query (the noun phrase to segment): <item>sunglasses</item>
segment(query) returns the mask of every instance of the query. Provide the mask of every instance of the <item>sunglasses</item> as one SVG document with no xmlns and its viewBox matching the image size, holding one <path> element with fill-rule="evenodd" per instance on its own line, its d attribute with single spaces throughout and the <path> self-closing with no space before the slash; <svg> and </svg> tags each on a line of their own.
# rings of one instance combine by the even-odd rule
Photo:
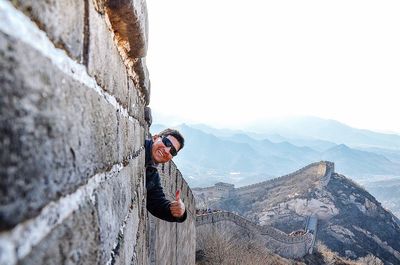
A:
<svg viewBox="0 0 400 265">
<path fill-rule="evenodd" d="M 172 156 L 176 156 L 177 154 L 177 152 L 175 148 L 172 143 L 167 137 L 163 136 L 162 139 L 163 144 L 168 148 L 170 148 L 170 151 L 169 151 Z"/>
</svg>

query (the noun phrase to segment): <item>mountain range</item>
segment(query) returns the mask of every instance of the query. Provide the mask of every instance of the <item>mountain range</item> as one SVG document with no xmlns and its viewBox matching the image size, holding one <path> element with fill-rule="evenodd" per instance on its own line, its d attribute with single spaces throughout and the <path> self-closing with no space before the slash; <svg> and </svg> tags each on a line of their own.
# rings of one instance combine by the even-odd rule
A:
<svg viewBox="0 0 400 265">
<path fill-rule="evenodd" d="M 183 124 L 176 126 L 183 134 L 186 140 L 185 147 L 174 160 L 191 187 L 205 187 L 221 181 L 234 184 L 238 187 L 259 182 L 289 173 L 310 163 L 322 160 L 327 160 L 335 163 L 336 170 L 362 185 L 388 209 L 400 218 L 400 161 L 400 136 L 395 134 L 387 134 L 357 129 L 335 121 L 310 117 L 297 120 L 282 121 L 264 126 L 264 131 L 260 129 L 261 122 L 256 132 L 248 130 L 219 129 L 203 124 Z M 151 132 L 155 133 L 165 128 L 165 125 L 151 125 Z"/>
<path fill-rule="evenodd" d="M 283 121 L 279 123 L 263 125 L 259 123 L 257 132 L 240 130 L 218 129 L 202 124 L 196 124 L 192 125 L 182 124 L 176 127 L 184 134 L 186 141 L 185 147 L 175 161 L 191 186 L 207 186 L 219 181 L 233 183 L 238 186 L 254 183 L 287 173 L 313 162 L 321 160 L 333 161 L 339 171 L 356 180 L 373 179 L 377 176 L 385 175 L 400 178 L 400 135 L 379 133 L 350 127 L 336 121 L 310 117 Z M 154 133 L 166 127 L 162 125 L 153 125 L 150 129 Z"/>
</svg>

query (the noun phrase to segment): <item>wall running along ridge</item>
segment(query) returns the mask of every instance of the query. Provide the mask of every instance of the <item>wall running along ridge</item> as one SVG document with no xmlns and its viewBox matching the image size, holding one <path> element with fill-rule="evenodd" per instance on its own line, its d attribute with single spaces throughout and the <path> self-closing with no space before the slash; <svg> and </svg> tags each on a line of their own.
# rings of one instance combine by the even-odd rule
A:
<svg viewBox="0 0 400 265">
<path fill-rule="evenodd" d="M 168 165 L 172 171 L 162 173 L 169 197 L 176 193 L 170 187 L 182 187 L 182 196 L 190 212 L 188 219 L 184 224 L 171 224 L 150 218 L 145 206 L 146 200 L 144 158 L 144 141 L 149 135 L 151 116 L 148 106 L 150 97 L 150 84 L 145 59 L 147 48 L 147 13 L 145 1 L 137 0 L 76 0 L 56 1 L 16 0 L 12 1 L 0 0 L 0 186 L 0 264 L 194 264 L 194 200 L 189 188 L 176 167 Z M 163 263 L 157 258 L 165 254 Z"/>
<path fill-rule="evenodd" d="M 258 183 L 236 188 L 233 186 L 223 186 L 224 183 L 218 185 L 218 183 L 213 186 L 209 187 L 201 188 L 194 188 L 193 191 L 199 194 L 203 194 L 207 197 L 223 198 L 227 198 L 237 196 L 252 196 L 252 194 L 257 193 L 261 190 L 268 190 L 272 187 L 282 185 L 285 181 L 289 180 L 294 177 L 297 177 L 302 174 L 308 175 L 318 179 L 318 183 L 320 188 L 327 186 L 330 180 L 332 173 L 334 173 L 334 163 L 329 161 L 321 161 L 319 162 L 312 163 L 292 173 L 272 179 L 268 180 Z"/>
<path fill-rule="evenodd" d="M 260 242 L 267 248 L 283 257 L 290 258 L 295 258 L 302 257 L 310 252 L 313 247 L 313 241 L 314 235 L 308 232 L 303 235 L 297 236 L 291 236 L 279 230 L 269 226 L 260 226 L 240 216 L 230 212 L 215 212 L 213 213 L 198 215 L 196 218 L 196 227 L 199 235 L 203 233 L 211 233 L 215 229 L 226 229 L 233 228 L 233 230 L 243 230 L 242 234 L 252 234 L 252 238 L 256 238 Z"/>
<path fill-rule="evenodd" d="M 308 253 L 312 253 L 316 237 L 318 220 L 316 216 L 308 216 L 306 230 L 308 232 L 302 235 L 292 236 L 285 233 L 273 227 L 265 225 L 261 226 L 243 217 L 230 212 L 219 211 L 206 214 L 200 214 L 196 216 L 196 225 L 197 233 L 200 239 L 202 234 L 213 233 L 214 230 L 231 228 L 232 231 L 241 231 L 245 235 L 250 233 L 252 237 L 258 240 L 269 249 L 282 256 L 288 258 L 295 258 L 302 257 Z M 320 189 L 328 184 L 334 169 L 334 163 L 327 161 L 320 161 L 306 166 L 292 173 L 270 180 L 256 184 L 243 187 L 230 191 L 234 194 L 241 194 L 256 193 L 258 189 L 263 189 L 277 182 L 291 178 L 297 175 L 300 175 L 307 171 L 313 171 L 318 172 L 320 185 Z M 202 193 L 210 190 L 215 193 L 214 187 L 199 189 Z"/>
<path fill-rule="evenodd" d="M 321 161 L 319 162 L 315 162 L 308 165 L 289 174 L 285 175 L 258 183 L 250 185 L 237 188 L 235 191 L 236 194 L 245 194 L 251 192 L 255 189 L 267 187 L 272 184 L 285 180 L 289 179 L 306 171 L 309 169 L 316 168 L 320 166 L 322 166 L 325 168 L 325 172 L 320 180 L 322 186 L 324 186 L 328 185 L 331 175 L 334 171 L 334 163 L 329 161 Z"/>
</svg>

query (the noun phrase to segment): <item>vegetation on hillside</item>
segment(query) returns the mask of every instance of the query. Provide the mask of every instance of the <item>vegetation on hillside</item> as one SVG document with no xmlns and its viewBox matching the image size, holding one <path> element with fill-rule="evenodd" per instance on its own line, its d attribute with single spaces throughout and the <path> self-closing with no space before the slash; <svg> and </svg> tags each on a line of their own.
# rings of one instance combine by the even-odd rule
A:
<svg viewBox="0 0 400 265">
<path fill-rule="evenodd" d="M 254 238 L 249 238 L 249 235 L 240 235 L 234 231 L 226 228 L 210 230 L 208 233 L 202 233 L 198 235 L 196 257 L 196 265 L 246 265 L 250 264 L 255 265 L 298 265 L 302 264 L 313 265 L 327 264 L 332 265 L 383 265 L 384 263 L 378 258 L 370 254 L 356 260 L 352 260 L 339 256 L 339 254 L 331 250 L 321 242 L 317 242 L 314 253 L 307 255 L 300 260 L 285 259 L 271 252 L 264 246 Z"/>
<path fill-rule="evenodd" d="M 378 258 L 370 254 L 364 257 L 359 258 L 355 261 L 339 256 L 339 254 L 331 250 L 325 245 L 320 241 L 318 241 L 315 250 L 313 254 L 305 256 L 302 260 L 305 264 L 312 265 L 326 264 L 335 265 L 383 265 L 384 263 Z"/>
<path fill-rule="evenodd" d="M 221 265 L 246 265 L 250 264 L 255 265 L 275 265 L 304 264 L 304 263 L 283 258 L 271 252 L 258 241 L 249 234 L 244 235 L 227 228 L 219 228 L 221 229 L 208 230 L 208 233 L 198 233 L 196 257 L 196 265 L 212 265 L 216 264 Z"/>
</svg>

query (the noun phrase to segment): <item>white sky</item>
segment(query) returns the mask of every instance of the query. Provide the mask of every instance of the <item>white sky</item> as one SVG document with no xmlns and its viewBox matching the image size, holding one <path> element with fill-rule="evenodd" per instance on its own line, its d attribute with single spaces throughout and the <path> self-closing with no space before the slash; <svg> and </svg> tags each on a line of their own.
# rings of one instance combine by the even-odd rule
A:
<svg viewBox="0 0 400 265">
<path fill-rule="evenodd" d="M 151 107 L 153 112 L 180 117 L 183 122 L 200 122 L 215 126 L 236 128 L 249 122 L 266 118 L 295 115 L 309 115 L 337 120 L 355 127 L 383 131 L 400 132 L 400 1 L 355 1 L 351 0 L 319 1 L 216 0 L 210 1 L 175 0 L 165 1 L 147 0 L 149 18 L 149 43 L 147 59 L 151 82 Z M 156 114 L 154 122 L 159 122 Z"/>
</svg>

